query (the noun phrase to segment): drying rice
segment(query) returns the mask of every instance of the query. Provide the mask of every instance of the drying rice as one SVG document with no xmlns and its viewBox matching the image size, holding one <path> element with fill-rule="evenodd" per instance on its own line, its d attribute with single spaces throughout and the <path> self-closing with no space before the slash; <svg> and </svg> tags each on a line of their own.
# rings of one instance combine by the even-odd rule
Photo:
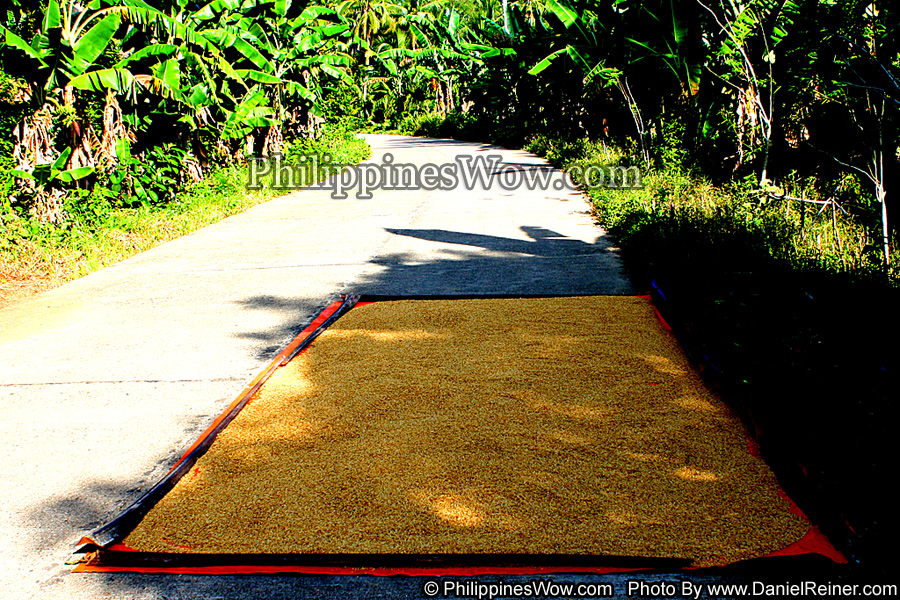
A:
<svg viewBox="0 0 900 600">
<path fill-rule="evenodd" d="M 143 551 L 229 553 L 568 553 L 693 558 L 701 567 L 761 556 L 801 539 L 809 525 L 790 511 L 767 464 L 749 452 L 741 421 L 698 378 L 670 333 L 660 325 L 648 300 L 632 296 L 548 299 L 401 301 L 361 305 L 340 319 L 306 351 L 276 373 L 187 475 L 147 516 L 124 542 Z"/>
</svg>

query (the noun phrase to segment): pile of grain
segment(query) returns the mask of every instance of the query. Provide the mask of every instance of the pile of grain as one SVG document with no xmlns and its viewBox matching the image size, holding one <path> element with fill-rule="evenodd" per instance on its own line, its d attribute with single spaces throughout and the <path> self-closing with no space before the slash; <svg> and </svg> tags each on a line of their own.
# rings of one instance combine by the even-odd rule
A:
<svg viewBox="0 0 900 600">
<path fill-rule="evenodd" d="M 671 335 L 659 325 L 647 300 L 633 297 L 382 302 L 355 308 L 268 382 L 183 481 L 156 506 L 124 542 L 145 551 L 236 553 L 575 553 L 694 558 L 699 565 L 720 564 L 766 554 L 800 539 L 809 526 L 790 513 L 766 464 L 749 454 L 743 429 L 736 417 L 697 379 Z"/>
</svg>

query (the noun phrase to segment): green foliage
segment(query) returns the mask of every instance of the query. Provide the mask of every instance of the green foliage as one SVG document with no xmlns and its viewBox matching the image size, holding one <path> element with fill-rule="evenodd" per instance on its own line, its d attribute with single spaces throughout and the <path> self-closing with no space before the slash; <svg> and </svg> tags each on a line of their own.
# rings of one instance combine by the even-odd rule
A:
<svg viewBox="0 0 900 600">
<path fill-rule="evenodd" d="M 530 137 L 522 148 L 545 158 L 554 165 L 564 169 L 604 156 L 607 162 L 611 162 L 612 156 L 604 147 L 603 143 L 590 140 L 584 137 L 573 139 L 566 139 L 537 134 Z"/>
<path fill-rule="evenodd" d="M 140 202 L 126 196 L 124 200 L 107 182 L 102 182 L 90 190 L 75 190 L 68 196 L 65 207 L 70 219 L 62 226 L 41 222 L 29 216 L 25 210 L 0 211 L 0 258 L 5 264 L 65 280 L 81 276 L 241 211 L 283 192 L 267 189 L 252 193 L 247 192 L 248 167 L 232 164 L 214 169 L 201 182 L 179 188 L 174 201 L 168 203 Z M 371 150 L 367 144 L 347 131 L 335 128 L 304 149 L 312 153 L 330 154 L 334 165 L 351 164 L 367 158 Z M 166 146 L 147 153 L 164 168 L 173 164 L 178 155 Z M 136 179 L 147 170 L 139 170 L 128 175 Z"/>
<path fill-rule="evenodd" d="M 367 143 L 356 135 L 353 126 L 353 122 L 343 122 L 339 121 L 325 126 L 321 135 L 315 138 L 300 137 L 289 140 L 285 153 L 286 158 L 290 163 L 294 157 L 315 155 L 322 156 L 327 155 L 331 157 L 331 165 L 346 165 L 355 164 L 369 157 L 371 150 Z"/>
<path fill-rule="evenodd" d="M 0 158 L 12 159 L 15 140 L 13 133 L 16 126 L 24 117 L 27 111 L 26 107 L 20 104 L 9 103 L 0 101 Z"/>
<path fill-rule="evenodd" d="M 85 166 L 69 169 L 65 168 L 72 153 L 72 148 L 65 148 L 53 162 L 36 165 L 31 173 L 17 169 L 11 171 L 13 175 L 20 179 L 34 182 L 39 190 L 47 189 L 54 184 L 71 184 L 91 175 L 94 171 L 93 167 Z"/>
<path fill-rule="evenodd" d="M 662 131 L 656 148 L 656 152 L 658 156 L 658 163 L 661 169 L 673 168 L 677 168 L 688 165 L 690 153 L 685 144 L 686 134 L 686 126 L 683 122 L 674 120 L 664 122 L 661 126 Z"/>
<path fill-rule="evenodd" d="M 407 135 L 415 135 L 419 132 L 423 132 L 430 128 L 435 130 L 443 120 L 444 116 L 439 113 L 421 110 L 411 110 L 404 113 L 403 117 L 396 125 L 394 129 L 398 134 Z M 419 134 L 424 136 L 424 133 Z"/>
<path fill-rule="evenodd" d="M 173 201 L 181 183 L 182 165 L 187 154 L 186 150 L 174 144 L 165 144 L 147 150 L 138 157 L 132 157 L 127 145 L 120 145 L 120 162 L 107 174 L 109 188 L 116 195 L 118 205 L 123 206 L 146 205 L 163 205 Z"/>
<path fill-rule="evenodd" d="M 327 121 L 333 122 L 338 121 L 345 123 L 349 127 L 355 129 L 362 129 L 366 123 L 362 116 L 363 104 L 361 96 L 356 86 L 346 82 L 340 82 L 335 86 L 324 90 L 321 105 L 321 110 Z"/>
<path fill-rule="evenodd" d="M 22 178 L 39 182 L 31 203 L 51 210 L 51 219 L 63 219 L 46 201 L 61 190 L 70 195 L 69 206 L 80 198 L 78 185 L 109 185 L 122 201 L 159 204 L 171 201 L 183 179 L 183 159 L 189 149 L 211 158 L 203 164 L 215 164 L 227 156 L 242 155 L 237 146 L 263 131 L 277 130 L 291 118 L 318 112 L 323 80 L 349 80 L 346 70 L 351 60 L 342 49 L 349 27 L 335 10 L 324 6 L 306 7 L 281 0 L 264 0 L 250 4 L 230 2 L 204 6 L 181 2 L 162 11 L 139 0 L 102 0 L 85 4 L 69 0 L 51 0 L 42 9 L 33 29 L 25 26 L 33 13 L 0 14 L 0 60 L 3 64 L 0 92 L 7 97 L 26 88 L 32 93 L 31 104 L 25 116 L 46 105 L 53 123 L 39 125 L 50 137 L 59 155 L 38 148 L 40 138 L 22 143 L 22 155 L 36 157 L 45 164 L 24 164 Z M 119 140 L 133 138 L 142 161 L 127 157 L 111 162 L 109 144 L 101 148 L 100 137 L 105 133 Z M 104 165 L 97 178 L 69 185 L 84 165 Z M 68 151 L 67 164 L 59 165 L 57 159 Z M 103 120 L 104 111 L 112 112 L 112 121 Z M 268 142 L 278 145 L 278 135 Z"/>
<path fill-rule="evenodd" d="M 835 214 L 822 215 L 821 205 L 772 198 L 758 189 L 752 179 L 721 187 L 712 184 L 683 164 L 685 156 L 677 141 L 680 127 L 672 126 L 673 148 L 660 148 L 660 167 L 643 172 L 642 187 L 631 189 L 600 187 L 587 190 L 593 202 L 595 214 L 600 224 L 614 235 L 631 260 L 635 278 L 641 284 L 647 284 L 657 271 L 686 273 L 698 269 L 707 272 L 735 272 L 778 269 L 809 269 L 847 273 L 864 280 L 879 270 L 879 259 L 866 225 Z M 533 136 L 526 148 L 563 168 L 585 168 L 590 165 L 629 166 L 634 163 L 621 150 L 583 138 L 568 140 L 543 136 Z M 807 182 L 807 190 L 812 190 L 815 184 Z M 802 196 L 808 192 L 794 190 Z"/>
<path fill-rule="evenodd" d="M 97 186 L 90 191 L 84 190 L 77 190 L 67 196 L 65 203 L 65 210 L 70 219 L 69 225 L 72 231 L 83 233 L 87 233 L 99 230 L 107 226 L 112 218 L 113 211 L 118 199 L 110 191 L 103 187 Z"/>
<path fill-rule="evenodd" d="M 435 113 L 416 115 L 413 119 L 401 121 L 400 132 L 407 132 L 412 135 L 441 138 L 450 138 L 464 140 L 473 140 L 478 139 L 480 126 L 474 116 L 458 111 L 452 111 L 445 115 Z"/>
</svg>

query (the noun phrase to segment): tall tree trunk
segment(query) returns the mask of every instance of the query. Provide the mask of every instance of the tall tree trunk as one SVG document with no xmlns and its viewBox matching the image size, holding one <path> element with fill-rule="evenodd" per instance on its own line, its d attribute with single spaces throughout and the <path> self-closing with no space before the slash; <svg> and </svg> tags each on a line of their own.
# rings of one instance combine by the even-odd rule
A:
<svg viewBox="0 0 900 600">
<path fill-rule="evenodd" d="M 506 35 L 511 35 L 509 26 L 508 9 L 508 0 L 502 0 L 503 24 L 504 31 L 508 34 Z"/>
</svg>

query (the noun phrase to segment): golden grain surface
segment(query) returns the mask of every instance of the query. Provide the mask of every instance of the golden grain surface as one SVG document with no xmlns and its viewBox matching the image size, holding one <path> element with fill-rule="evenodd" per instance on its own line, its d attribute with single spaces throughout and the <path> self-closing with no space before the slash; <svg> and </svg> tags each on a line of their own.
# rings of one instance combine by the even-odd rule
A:
<svg viewBox="0 0 900 600">
<path fill-rule="evenodd" d="M 659 324 L 648 301 L 635 297 L 591 297 L 587 298 L 381 302 L 357 307 L 337 322 L 306 351 L 276 373 L 181 482 L 147 516 L 124 543 L 143 551 L 233 553 L 578 553 L 693 558 L 698 565 L 715 565 L 763 555 L 801 539 L 809 525 L 790 512 L 766 463 L 748 453 L 745 433 L 737 417 L 699 380 L 671 335 Z"/>
</svg>

